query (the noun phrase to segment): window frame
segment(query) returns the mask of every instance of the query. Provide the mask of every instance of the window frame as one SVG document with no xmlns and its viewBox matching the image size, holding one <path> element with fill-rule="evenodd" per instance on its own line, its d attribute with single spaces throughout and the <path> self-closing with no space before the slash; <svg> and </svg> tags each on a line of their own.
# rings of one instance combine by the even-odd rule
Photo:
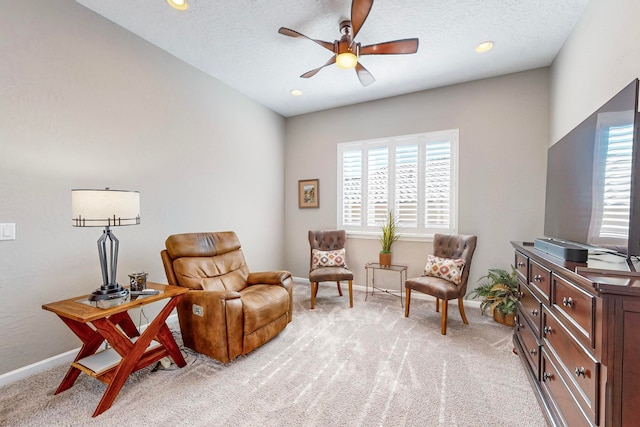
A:
<svg viewBox="0 0 640 427">
<path fill-rule="evenodd" d="M 418 226 L 414 228 L 400 227 L 401 240 L 407 240 L 430 241 L 435 233 L 457 234 L 458 227 L 459 159 L 459 129 L 449 129 L 447 130 L 428 132 L 365 140 L 337 143 L 337 221 L 338 227 L 346 230 L 348 235 L 366 238 L 376 238 L 380 232 L 380 225 L 367 225 L 368 200 L 367 196 L 368 172 L 368 150 L 387 146 L 389 163 L 387 171 L 390 176 L 388 180 L 389 184 L 388 206 L 395 209 L 396 201 L 394 183 L 396 168 L 395 155 L 396 147 L 418 144 L 418 195 L 417 207 Z M 445 228 L 425 227 L 425 159 L 426 145 L 430 143 L 441 143 L 448 140 L 450 144 L 450 199 L 449 226 Z M 360 225 L 345 225 L 343 222 L 344 152 L 360 152 L 361 166 L 360 176 L 361 182 L 360 192 L 361 200 Z"/>
</svg>

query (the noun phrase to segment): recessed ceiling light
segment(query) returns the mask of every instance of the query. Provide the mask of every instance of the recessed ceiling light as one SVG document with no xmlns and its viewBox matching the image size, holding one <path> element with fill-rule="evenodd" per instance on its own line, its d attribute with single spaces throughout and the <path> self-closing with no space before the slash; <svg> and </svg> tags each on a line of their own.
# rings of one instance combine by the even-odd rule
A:
<svg viewBox="0 0 640 427">
<path fill-rule="evenodd" d="M 491 41 L 486 41 L 477 45 L 475 49 L 477 53 L 483 53 L 488 51 L 492 49 L 494 45 L 495 44 Z"/>
<path fill-rule="evenodd" d="M 188 3 L 184 0 L 167 0 L 168 4 L 175 9 L 182 11 L 186 10 L 188 7 Z"/>
<path fill-rule="evenodd" d="M 290 94 L 294 96 L 300 96 L 304 93 L 300 90 L 298 89 L 294 89 L 290 91 Z"/>
</svg>

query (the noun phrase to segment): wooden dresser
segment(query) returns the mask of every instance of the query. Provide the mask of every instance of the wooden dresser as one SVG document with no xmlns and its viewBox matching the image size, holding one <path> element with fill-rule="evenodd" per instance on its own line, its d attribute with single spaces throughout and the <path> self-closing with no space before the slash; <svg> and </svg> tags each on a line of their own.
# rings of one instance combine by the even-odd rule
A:
<svg viewBox="0 0 640 427">
<path fill-rule="evenodd" d="M 519 297 L 513 340 L 549 424 L 555 426 L 640 426 L 640 273 L 630 273 L 625 258 L 610 254 L 591 255 L 587 263 L 568 262 L 535 249 L 532 243 L 511 242 L 515 250 L 515 265 L 518 277 Z M 640 265 L 635 264 L 636 271 L 640 270 Z"/>
</svg>

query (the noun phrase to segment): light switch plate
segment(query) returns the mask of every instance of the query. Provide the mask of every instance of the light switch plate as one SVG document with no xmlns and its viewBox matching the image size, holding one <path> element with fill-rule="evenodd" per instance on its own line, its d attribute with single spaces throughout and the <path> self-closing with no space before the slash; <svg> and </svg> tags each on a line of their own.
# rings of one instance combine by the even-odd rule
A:
<svg viewBox="0 0 640 427">
<path fill-rule="evenodd" d="M 15 240 L 16 238 L 16 224 L 14 223 L 0 223 L 0 240 Z"/>
</svg>

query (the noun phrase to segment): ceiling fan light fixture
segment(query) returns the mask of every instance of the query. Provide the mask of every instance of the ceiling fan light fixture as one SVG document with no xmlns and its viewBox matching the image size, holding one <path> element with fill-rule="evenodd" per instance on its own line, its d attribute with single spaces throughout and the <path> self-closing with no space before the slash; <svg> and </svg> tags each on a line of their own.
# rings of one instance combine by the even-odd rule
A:
<svg viewBox="0 0 640 427">
<path fill-rule="evenodd" d="M 487 52 L 493 48 L 494 44 L 492 41 L 486 41 L 481 43 L 480 43 L 475 47 L 476 52 L 481 53 Z"/>
<path fill-rule="evenodd" d="M 350 69 L 354 68 L 357 64 L 358 60 L 356 55 L 351 52 L 345 52 L 337 55 L 336 62 L 337 66 L 343 69 Z"/>
<path fill-rule="evenodd" d="M 167 3 L 173 8 L 177 10 L 183 11 L 187 9 L 188 8 L 188 4 L 186 0 L 167 0 Z"/>
<path fill-rule="evenodd" d="M 306 79 L 314 76 L 321 70 L 334 64 L 343 69 L 354 69 L 360 83 L 364 87 L 375 82 L 375 78 L 359 61 L 360 57 L 366 55 L 383 55 L 412 54 L 417 53 L 419 41 L 417 38 L 410 38 L 390 41 L 362 46 L 355 39 L 370 13 L 374 0 L 351 0 L 351 19 L 340 21 L 340 28 L 341 37 L 332 43 L 325 41 L 311 38 L 301 33 L 285 27 L 280 27 L 278 33 L 288 37 L 307 39 L 319 45 L 333 54 L 324 64 L 299 76 Z"/>
</svg>

